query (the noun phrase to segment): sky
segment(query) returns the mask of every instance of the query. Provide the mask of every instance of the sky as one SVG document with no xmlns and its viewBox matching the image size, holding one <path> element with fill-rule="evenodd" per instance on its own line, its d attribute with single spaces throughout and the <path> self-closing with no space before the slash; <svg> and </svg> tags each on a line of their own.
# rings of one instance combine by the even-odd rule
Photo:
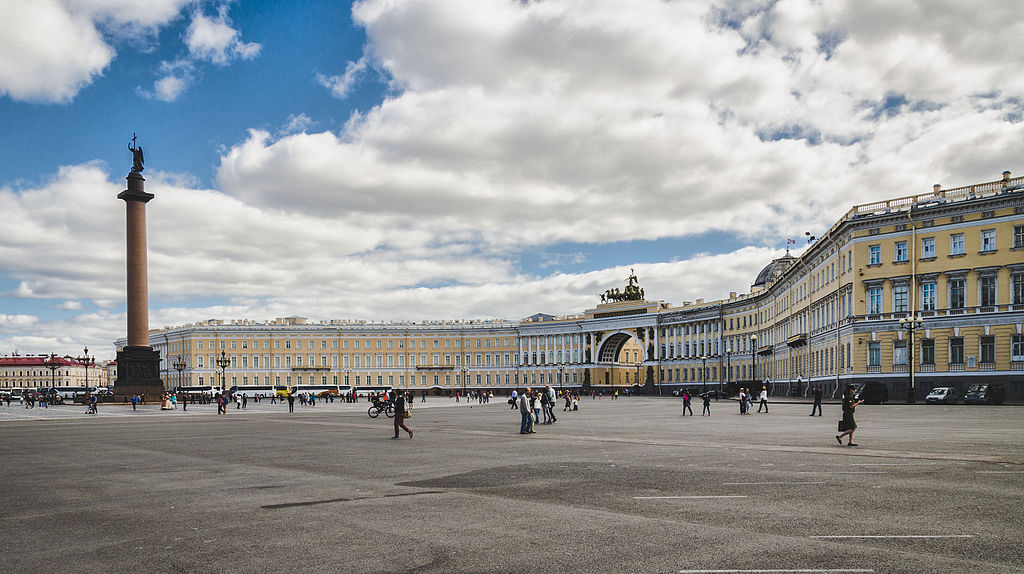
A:
<svg viewBox="0 0 1024 574">
<path fill-rule="evenodd" d="M 520 319 L 534 313 L 573 314 L 594 306 L 605 289 L 623 286 L 633 268 L 648 298 L 674 304 L 747 292 L 758 270 L 786 249 L 787 239 L 821 234 L 855 204 L 998 179 L 1003 170 L 1024 170 L 1024 80 L 1016 38 L 1024 37 L 1024 2 L 991 0 L 981 9 L 961 0 L 717 0 L 365 0 L 359 1 L 3 0 L 0 11 L 0 354 L 78 354 L 85 345 L 100 359 L 114 358 L 113 340 L 125 334 L 124 204 L 116 198 L 132 165 L 128 144 L 134 134 L 144 150 L 148 225 L 151 328 L 215 319 L 263 320 L 296 315 L 318 320 Z"/>
</svg>

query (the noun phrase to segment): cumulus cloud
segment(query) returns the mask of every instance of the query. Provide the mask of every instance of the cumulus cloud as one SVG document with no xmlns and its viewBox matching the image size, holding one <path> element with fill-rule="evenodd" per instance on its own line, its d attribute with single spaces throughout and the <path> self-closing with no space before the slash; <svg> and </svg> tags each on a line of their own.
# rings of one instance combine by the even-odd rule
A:
<svg viewBox="0 0 1024 574">
<path fill-rule="evenodd" d="M 152 0 L 142 9 L 135 3 L 124 0 L 6 0 L 0 4 L 0 95 L 7 95 L 17 100 L 51 103 L 68 102 L 83 88 L 100 76 L 117 54 L 112 44 L 117 39 L 149 34 L 172 20 L 189 0 Z"/>
<path fill-rule="evenodd" d="M 223 154 L 218 172 L 219 188 L 248 203 L 276 209 L 380 218 L 445 240 L 472 238 L 499 249 L 566 241 L 597 242 L 684 236 L 713 231 L 735 232 L 755 241 L 828 225 L 854 203 L 925 191 L 936 181 L 975 181 L 996 178 L 1024 143 L 1020 119 L 1024 89 L 1012 58 L 994 40 L 972 44 L 965 30 L 984 28 L 998 18 L 1013 30 L 1024 26 L 1024 6 L 1006 1 L 982 16 L 962 9 L 934 10 L 924 3 L 865 2 L 850 6 L 803 0 L 772 2 L 635 2 L 626 7 L 614 1 L 516 3 L 499 0 L 460 0 L 408 3 L 366 0 L 353 6 L 353 18 L 368 34 L 364 60 L 348 63 L 346 75 L 319 80 L 344 95 L 363 65 L 385 72 L 394 90 L 379 106 L 353 116 L 340 132 L 304 133 L 280 137 L 258 130 Z M 299 185 L 303 194 L 285 193 Z"/>
<path fill-rule="evenodd" d="M 261 49 L 261 45 L 257 43 L 248 43 L 240 40 L 240 33 L 232 27 L 227 14 L 229 5 L 225 4 L 218 7 L 217 15 L 213 17 L 207 17 L 199 8 L 192 13 L 192 20 L 185 34 L 185 41 L 191 57 L 196 60 L 204 60 L 219 65 L 225 65 L 236 59 L 247 60 L 256 57 Z"/>
</svg>

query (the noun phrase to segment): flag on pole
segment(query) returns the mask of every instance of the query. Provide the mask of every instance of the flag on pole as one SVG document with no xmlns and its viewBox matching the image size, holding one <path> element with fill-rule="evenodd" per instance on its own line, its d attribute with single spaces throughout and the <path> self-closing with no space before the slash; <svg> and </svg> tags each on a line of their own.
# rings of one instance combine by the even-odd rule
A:
<svg viewBox="0 0 1024 574">
<path fill-rule="evenodd" d="M 787 242 L 787 246 L 796 244 L 796 241 L 793 239 L 788 239 Z"/>
</svg>

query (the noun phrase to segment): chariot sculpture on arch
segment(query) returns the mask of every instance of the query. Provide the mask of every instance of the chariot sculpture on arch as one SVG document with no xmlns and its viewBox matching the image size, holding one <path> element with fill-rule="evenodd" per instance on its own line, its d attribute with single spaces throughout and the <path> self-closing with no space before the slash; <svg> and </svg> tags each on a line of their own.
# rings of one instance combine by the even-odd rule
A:
<svg viewBox="0 0 1024 574">
<path fill-rule="evenodd" d="M 136 146 L 136 136 L 134 132 L 131 140 L 131 144 L 128 146 L 128 150 L 132 152 L 133 156 L 133 167 L 130 173 L 141 173 L 144 169 L 144 159 L 142 146 Z"/>
<path fill-rule="evenodd" d="M 627 285 L 621 293 L 618 288 L 607 290 L 604 294 L 600 294 L 602 303 L 608 302 L 627 301 L 637 301 L 644 300 L 644 290 L 639 285 L 638 279 L 631 267 L 631 273 L 627 280 Z"/>
</svg>

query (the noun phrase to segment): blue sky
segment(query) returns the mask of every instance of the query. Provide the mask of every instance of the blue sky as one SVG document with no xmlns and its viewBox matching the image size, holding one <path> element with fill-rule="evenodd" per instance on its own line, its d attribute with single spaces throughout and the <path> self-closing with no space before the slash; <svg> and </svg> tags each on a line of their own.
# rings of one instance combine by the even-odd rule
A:
<svg viewBox="0 0 1024 574">
<path fill-rule="evenodd" d="M 535 4 L 508 0 L 221 1 L 151 0 L 144 11 L 135 3 L 104 0 L 11 0 L 0 5 L 0 213 L 0 353 L 76 353 L 84 344 L 109 357 L 124 328 L 124 207 L 115 198 L 132 163 L 126 147 L 134 131 L 145 151 L 147 190 L 157 195 L 148 206 L 151 324 L 156 327 L 212 318 L 270 319 L 288 315 L 375 320 L 484 318 L 576 313 L 597 303 L 596 293 L 622 284 L 633 267 L 649 297 L 673 303 L 746 291 L 758 269 L 785 250 L 786 239 L 822 232 L 854 204 L 995 179 L 1021 156 L 1024 83 L 1018 76 L 1019 59 L 1000 39 L 1024 32 L 1024 10 L 1018 2 L 991 2 L 983 12 L 944 2 L 676 1 L 549 0 Z"/>
</svg>

